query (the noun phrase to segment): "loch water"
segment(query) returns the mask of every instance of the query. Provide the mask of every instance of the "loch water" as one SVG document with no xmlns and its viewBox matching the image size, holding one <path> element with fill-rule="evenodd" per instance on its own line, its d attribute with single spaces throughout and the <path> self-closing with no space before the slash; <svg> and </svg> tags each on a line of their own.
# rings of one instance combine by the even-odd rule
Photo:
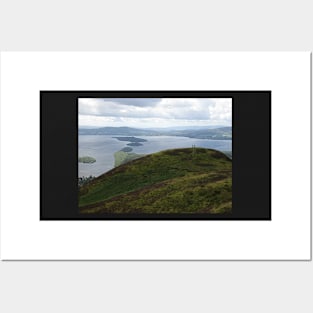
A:
<svg viewBox="0 0 313 313">
<path fill-rule="evenodd" d="M 98 176 L 114 168 L 114 153 L 127 146 L 128 142 L 124 141 L 120 141 L 113 136 L 115 135 L 79 135 L 78 142 L 79 157 L 86 156 L 90 156 L 96 159 L 96 163 L 78 163 L 79 172 L 78 177 Z M 194 145 L 197 147 L 215 149 L 221 151 L 232 151 L 232 140 L 218 140 L 202 139 L 174 136 L 137 136 L 148 141 L 142 142 L 142 146 L 135 146 L 130 148 L 134 149 L 130 152 L 141 154 L 149 154 L 169 149 L 182 148 L 190 148 Z"/>
</svg>

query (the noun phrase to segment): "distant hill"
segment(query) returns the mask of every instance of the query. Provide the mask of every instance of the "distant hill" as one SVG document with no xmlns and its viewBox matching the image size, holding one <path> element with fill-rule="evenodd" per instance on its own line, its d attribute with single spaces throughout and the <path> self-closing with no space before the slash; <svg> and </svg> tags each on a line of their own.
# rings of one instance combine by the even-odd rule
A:
<svg viewBox="0 0 313 313">
<path fill-rule="evenodd" d="M 193 138 L 203 139 L 224 140 L 228 140 L 232 139 L 232 127 L 207 128 L 193 129 L 161 129 L 157 130 L 141 129 L 126 127 L 104 127 L 100 128 L 93 129 L 79 128 L 79 135 L 107 135 L 138 136 L 181 136 Z"/>
<path fill-rule="evenodd" d="M 125 127 L 104 127 L 100 128 L 90 129 L 82 128 L 84 129 L 79 128 L 79 135 L 114 135 L 133 136 L 146 136 L 157 135 L 160 133 L 157 131 L 150 130 Z"/>
<path fill-rule="evenodd" d="M 148 155 L 122 165 L 96 178 L 89 183 L 80 188 L 79 197 L 79 205 L 81 213 L 179 213 L 205 213 L 214 214 L 231 212 L 232 202 L 232 161 L 224 154 L 216 150 L 196 148 L 168 150 Z"/>
<path fill-rule="evenodd" d="M 170 135 L 175 136 L 181 136 L 193 138 L 204 139 L 224 140 L 227 139 L 229 140 L 232 139 L 232 128 L 230 127 L 221 127 L 223 128 L 207 129 L 197 129 L 179 130 L 175 130 L 170 132 Z"/>
<path fill-rule="evenodd" d="M 195 130 L 208 129 L 212 129 L 225 127 L 227 126 L 219 125 L 210 125 L 206 126 L 175 126 L 171 127 L 155 128 L 149 128 L 152 130 L 163 131 L 180 130 Z"/>
</svg>

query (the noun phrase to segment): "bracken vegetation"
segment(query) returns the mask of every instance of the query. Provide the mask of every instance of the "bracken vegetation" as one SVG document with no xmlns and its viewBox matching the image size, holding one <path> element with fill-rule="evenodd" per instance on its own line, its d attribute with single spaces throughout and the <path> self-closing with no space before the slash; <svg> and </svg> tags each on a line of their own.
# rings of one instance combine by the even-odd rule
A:
<svg viewBox="0 0 313 313">
<path fill-rule="evenodd" d="M 163 151 L 142 157 L 119 166 L 112 170 L 94 179 L 80 188 L 79 197 L 80 213 L 109 213 L 113 214 L 126 213 L 200 213 L 216 214 L 221 213 L 230 213 L 232 206 L 232 160 L 224 154 L 216 150 L 197 148 L 186 149 L 188 148 Z"/>
</svg>

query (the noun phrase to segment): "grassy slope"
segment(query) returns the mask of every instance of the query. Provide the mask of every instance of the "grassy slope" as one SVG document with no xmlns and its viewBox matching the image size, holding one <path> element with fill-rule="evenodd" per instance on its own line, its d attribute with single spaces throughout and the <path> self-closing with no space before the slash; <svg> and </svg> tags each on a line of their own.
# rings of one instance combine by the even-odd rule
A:
<svg viewBox="0 0 313 313">
<path fill-rule="evenodd" d="M 133 160 L 137 159 L 143 156 L 144 155 L 139 154 L 122 151 L 120 150 L 114 154 L 115 166 L 116 167 L 129 162 Z"/>
<path fill-rule="evenodd" d="M 219 151 L 207 149 L 196 148 L 194 153 L 192 149 L 179 149 L 163 151 L 149 155 L 120 166 L 102 175 L 80 189 L 79 205 L 81 213 L 206 213 L 222 213 L 231 211 L 232 183 L 232 161 Z"/>
</svg>

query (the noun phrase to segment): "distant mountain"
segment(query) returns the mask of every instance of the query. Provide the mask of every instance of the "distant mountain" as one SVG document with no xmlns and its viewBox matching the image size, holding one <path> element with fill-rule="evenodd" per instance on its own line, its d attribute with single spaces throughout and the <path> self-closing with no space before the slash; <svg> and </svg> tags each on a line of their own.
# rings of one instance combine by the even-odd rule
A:
<svg viewBox="0 0 313 313">
<path fill-rule="evenodd" d="M 207 129 L 191 130 L 193 129 L 187 130 L 182 130 L 170 131 L 170 135 L 173 136 L 180 136 L 192 138 L 205 139 L 222 140 L 229 139 L 227 140 L 232 139 L 232 128 L 230 127 L 224 127 L 220 128 L 211 129 Z"/>
<path fill-rule="evenodd" d="M 127 127 L 104 127 L 93 129 L 79 128 L 79 135 L 107 135 L 138 136 L 175 136 L 204 139 L 221 140 L 228 140 L 232 139 L 232 127 L 209 128 L 191 129 L 161 129 L 157 130 L 149 129 L 142 129 Z"/>
<path fill-rule="evenodd" d="M 141 129 L 126 127 L 101 127 L 103 128 L 89 129 L 83 128 L 79 128 L 79 135 L 114 135 L 133 136 L 146 136 L 157 135 L 160 133 L 159 132 L 151 130 Z"/>
<path fill-rule="evenodd" d="M 159 131 L 163 131 L 180 130 L 195 130 L 212 129 L 226 127 L 225 125 L 216 125 L 214 126 L 176 126 L 172 127 L 156 128 L 149 128 L 152 130 Z"/>
</svg>

